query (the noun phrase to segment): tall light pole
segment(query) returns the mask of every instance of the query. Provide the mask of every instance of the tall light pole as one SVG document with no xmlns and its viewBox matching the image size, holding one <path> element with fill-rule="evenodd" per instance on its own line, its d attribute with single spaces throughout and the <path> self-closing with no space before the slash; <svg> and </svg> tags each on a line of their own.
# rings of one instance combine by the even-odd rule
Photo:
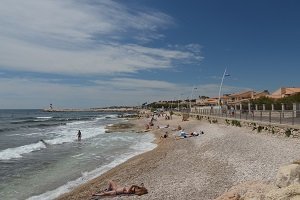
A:
<svg viewBox="0 0 300 200">
<path fill-rule="evenodd" d="M 180 102 L 182 98 L 183 94 L 184 93 L 181 93 L 178 100 L 178 111 L 180 111 Z"/>
<path fill-rule="evenodd" d="M 193 86 L 193 87 L 190 98 L 190 103 L 189 101 L 190 105 L 190 113 L 191 111 L 191 102 L 194 90 L 197 89 L 197 88 Z"/>
<path fill-rule="evenodd" d="M 221 92 L 223 83 L 225 76 L 229 76 L 229 74 L 226 74 L 227 68 L 225 68 L 225 70 L 223 74 L 220 86 L 219 91 L 218 105 L 220 106 L 221 100 Z"/>
</svg>

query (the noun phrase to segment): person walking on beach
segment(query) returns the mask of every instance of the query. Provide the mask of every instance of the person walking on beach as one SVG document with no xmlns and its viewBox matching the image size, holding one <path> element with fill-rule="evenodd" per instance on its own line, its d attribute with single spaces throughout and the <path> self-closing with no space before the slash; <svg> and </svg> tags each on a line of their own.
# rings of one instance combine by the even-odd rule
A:
<svg viewBox="0 0 300 200">
<path fill-rule="evenodd" d="M 78 140 L 79 141 L 81 141 L 81 135 L 82 137 L 80 129 L 77 134 Z"/>
</svg>

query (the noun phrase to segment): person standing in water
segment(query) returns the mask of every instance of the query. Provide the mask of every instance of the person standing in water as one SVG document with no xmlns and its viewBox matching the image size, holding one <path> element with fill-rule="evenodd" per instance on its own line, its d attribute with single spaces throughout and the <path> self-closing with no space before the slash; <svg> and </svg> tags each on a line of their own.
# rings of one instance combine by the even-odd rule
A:
<svg viewBox="0 0 300 200">
<path fill-rule="evenodd" d="M 79 129 L 77 136 L 78 137 L 78 141 L 81 141 L 81 135 L 82 137 L 81 132 Z"/>
</svg>

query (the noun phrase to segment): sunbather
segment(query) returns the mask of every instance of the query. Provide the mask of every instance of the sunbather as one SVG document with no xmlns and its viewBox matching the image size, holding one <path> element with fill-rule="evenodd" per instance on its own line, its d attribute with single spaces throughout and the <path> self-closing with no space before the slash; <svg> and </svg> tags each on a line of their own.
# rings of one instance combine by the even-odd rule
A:
<svg viewBox="0 0 300 200">
<path fill-rule="evenodd" d="M 203 130 L 202 132 L 201 130 L 200 133 L 196 132 L 192 132 L 188 134 L 183 131 L 185 130 L 183 130 L 181 131 L 179 136 L 175 136 L 175 139 L 182 139 L 190 137 L 199 136 L 200 134 L 204 134 Z"/>
<path fill-rule="evenodd" d="M 193 131 L 195 132 L 192 132 L 188 135 L 193 136 L 199 136 L 200 134 L 204 134 L 204 132 L 203 131 L 197 132 Z"/>
<path fill-rule="evenodd" d="M 164 135 L 160 136 L 161 139 L 169 137 L 168 136 L 168 132 L 165 132 Z"/>
<path fill-rule="evenodd" d="M 141 196 L 139 195 L 147 194 L 148 192 L 146 188 L 144 186 L 142 182 L 141 186 L 133 185 L 132 185 L 129 187 L 125 187 L 119 186 L 116 182 L 112 181 L 109 181 L 109 185 L 108 188 L 103 191 L 102 192 L 93 194 L 93 196 L 109 196 L 122 195 L 126 195 L 133 194 Z"/>
</svg>

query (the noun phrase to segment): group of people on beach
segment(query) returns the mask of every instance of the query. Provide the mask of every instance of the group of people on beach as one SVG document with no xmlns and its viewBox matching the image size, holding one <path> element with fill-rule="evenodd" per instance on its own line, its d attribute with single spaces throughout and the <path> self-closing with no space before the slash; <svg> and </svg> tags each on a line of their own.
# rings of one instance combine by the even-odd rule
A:
<svg viewBox="0 0 300 200">
<path fill-rule="evenodd" d="M 92 194 L 92 199 L 97 199 L 106 196 L 128 195 L 140 195 L 147 194 L 148 190 L 145 188 L 143 184 L 139 185 L 132 185 L 128 187 L 124 187 L 119 185 L 115 182 L 113 181 L 109 181 L 108 186 L 108 188 L 103 190 L 100 192 Z M 197 131 L 199 132 L 194 131 L 190 133 L 186 133 L 184 129 L 179 125 L 178 124 L 177 128 L 171 130 L 174 131 L 179 131 L 179 134 L 175 136 L 175 139 L 181 139 L 198 136 L 205 133 L 202 131 Z M 146 130 L 149 131 L 151 127 L 153 127 L 156 120 L 152 114 L 151 120 L 145 126 Z M 164 131 L 163 135 L 160 136 L 160 139 L 165 139 L 169 137 L 169 133 L 168 131 Z M 166 128 L 168 130 L 170 127 L 168 123 L 167 125 L 163 126 L 157 126 L 158 129 L 162 129 Z M 78 136 L 78 140 L 80 140 L 81 134 L 79 129 Z"/>
</svg>

